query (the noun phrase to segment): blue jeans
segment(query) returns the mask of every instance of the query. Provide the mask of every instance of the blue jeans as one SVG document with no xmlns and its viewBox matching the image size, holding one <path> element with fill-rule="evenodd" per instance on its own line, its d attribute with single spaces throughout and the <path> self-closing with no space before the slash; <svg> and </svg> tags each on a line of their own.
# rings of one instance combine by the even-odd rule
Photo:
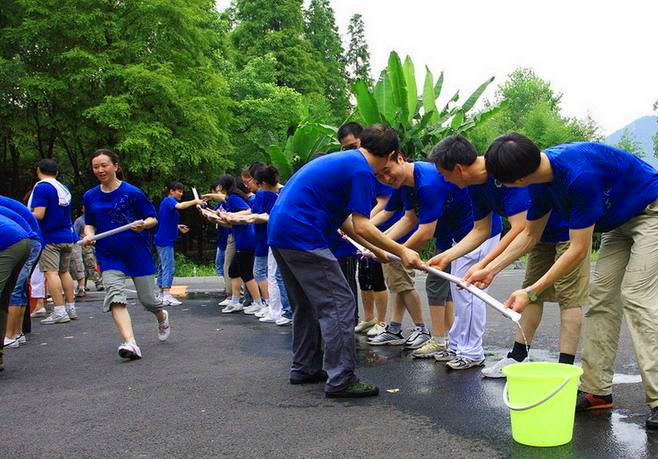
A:
<svg viewBox="0 0 658 459">
<path fill-rule="evenodd" d="M 217 247 L 216 251 L 215 264 L 215 268 L 216 272 L 219 277 L 223 277 L 224 275 L 225 250 L 220 248 L 221 247 Z"/>
<path fill-rule="evenodd" d="M 267 260 L 268 262 L 267 256 L 256 256 L 254 262 L 254 266 L 253 271 L 254 279 L 259 282 L 267 281 Z"/>
<path fill-rule="evenodd" d="M 33 268 L 39 257 L 41 250 L 41 245 L 40 241 L 34 240 L 30 240 L 31 244 L 31 250 L 29 255 L 19 274 L 15 287 L 10 298 L 10 305 L 18 305 L 22 306 L 27 305 L 28 301 L 27 294 L 27 283 L 32 272 Z"/>
<path fill-rule="evenodd" d="M 275 277 L 277 284 L 279 288 L 280 295 L 280 299 L 282 306 L 282 316 L 292 320 L 293 315 L 293 311 L 290 303 L 288 297 L 286 289 L 280 269 L 277 267 Z"/>
<path fill-rule="evenodd" d="M 174 246 L 168 246 L 164 247 L 156 246 L 160 261 L 157 278 L 157 285 L 162 289 L 166 289 L 171 288 L 175 271 Z"/>
</svg>

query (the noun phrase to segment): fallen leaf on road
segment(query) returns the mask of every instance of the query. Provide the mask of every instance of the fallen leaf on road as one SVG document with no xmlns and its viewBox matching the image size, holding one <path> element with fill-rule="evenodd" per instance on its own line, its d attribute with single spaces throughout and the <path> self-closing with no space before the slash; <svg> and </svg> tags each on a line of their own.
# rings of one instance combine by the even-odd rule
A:
<svg viewBox="0 0 658 459">
<path fill-rule="evenodd" d="M 386 391 L 390 393 L 395 393 L 399 392 L 400 389 L 398 388 L 395 388 L 391 389 L 387 389 Z"/>
</svg>

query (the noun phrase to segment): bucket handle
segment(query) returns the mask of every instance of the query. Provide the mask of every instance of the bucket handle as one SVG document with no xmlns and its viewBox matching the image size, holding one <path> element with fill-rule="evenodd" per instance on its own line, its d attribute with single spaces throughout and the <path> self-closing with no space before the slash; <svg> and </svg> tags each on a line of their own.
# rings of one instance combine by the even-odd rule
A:
<svg viewBox="0 0 658 459">
<path fill-rule="evenodd" d="M 537 402 L 531 404 L 526 406 L 512 406 L 509 401 L 508 397 L 507 382 L 504 387 L 503 400 L 506 406 L 511 410 L 518 411 L 522 411 L 527 410 L 533 408 L 542 404 L 550 399 L 563 389 L 569 382 L 571 378 L 570 376 L 567 376 L 561 384 L 553 391 L 545 397 Z"/>
</svg>

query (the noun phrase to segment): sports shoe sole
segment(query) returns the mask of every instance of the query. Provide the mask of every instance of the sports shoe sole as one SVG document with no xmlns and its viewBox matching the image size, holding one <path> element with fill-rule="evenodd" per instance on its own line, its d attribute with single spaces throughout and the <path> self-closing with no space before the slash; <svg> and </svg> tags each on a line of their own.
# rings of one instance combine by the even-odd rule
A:
<svg viewBox="0 0 658 459">
<path fill-rule="evenodd" d="M 466 370 L 479 367 L 484 366 L 484 361 L 483 361 L 479 363 L 475 363 L 468 366 L 460 367 L 455 368 L 447 364 L 450 362 L 446 362 L 446 368 L 449 370 L 458 371 L 462 370 Z"/>
<path fill-rule="evenodd" d="M 325 392 L 325 398 L 362 398 L 375 396 L 379 396 L 379 387 L 369 391 L 357 392 Z"/>
<path fill-rule="evenodd" d="M 411 345 L 405 344 L 405 350 L 415 350 L 419 349 L 425 345 L 426 341 L 416 345 Z"/>
<path fill-rule="evenodd" d="M 133 352 L 127 349 L 120 349 L 118 353 L 121 358 L 132 360 L 136 360 L 141 359 L 141 356 L 140 356 Z"/>
<path fill-rule="evenodd" d="M 613 403 L 608 403 L 606 404 L 596 405 L 588 407 L 581 411 L 592 411 L 599 410 L 612 409 L 613 407 Z"/>
<path fill-rule="evenodd" d="M 374 346 L 396 345 L 403 345 L 406 341 L 403 337 L 402 339 L 386 341 L 387 342 L 376 342 L 368 341 L 368 344 Z"/>
</svg>

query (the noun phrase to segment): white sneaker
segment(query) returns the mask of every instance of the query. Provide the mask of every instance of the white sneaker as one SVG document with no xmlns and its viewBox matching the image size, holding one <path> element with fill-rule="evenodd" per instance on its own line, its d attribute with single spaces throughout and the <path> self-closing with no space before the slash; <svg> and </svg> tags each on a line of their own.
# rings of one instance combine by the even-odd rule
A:
<svg viewBox="0 0 658 459">
<path fill-rule="evenodd" d="M 278 314 L 272 313 L 274 312 L 270 309 L 264 316 L 259 319 L 260 322 L 269 323 L 274 323 L 279 319 L 282 317 Z"/>
<path fill-rule="evenodd" d="M 162 322 L 158 321 L 158 339 L 161 341 L 166 341 L 170 334 L 170 328 L 169 317 L 168 311 L 163 309 L 163 313 L 165 314 L 165 318 Z"/>
<path fill-rule="evenodd" d="M 261 310 L 264 306 L 261 304 L 255 304 L 255 303 L 247 307 L 243 308 L 243 313 L 249 315 L 253 315 L 257 312 Z"/>
<path fill-rule="evenodd" d="M 384 322 L 380 322 L 368 330 L 366 334 L 369 337 L 373 337 L 378 335 L 383 332 L 386 328 L 386 324 Z"/>
<path fill-rule="evenodd" d="M 18 340 L 5 337 L 4 338 L 4 348 L 18 348 L 19 346 Z"/>
<path fill-rule="evenodd" d="M 243 310 L 243 307 L 241 303 L 230 303 L 230 304 L 225 307 L 225 308 L 220 311 L 223 313 L 230 313 L 237 312 Z"/>
<path fill-rule="evenodd" d="M 27 340 L 24 334 L 24 333 L 21 332 L 19 336 L 16 339 L 20 346 L 21 345 L 25 345 L 27 342 Z"/>
<path fill-rule="evenodd" d="M 263 306 L 261 309 L 254 314 L 256 317 L 261 318 L 267 315 L 269 315 L 271 310 L 269 306 Z"/>
<path fill-rule="evenodd" d="M 182 304 L 182 302 L 177 299 L 170 294 L 163 294 L 163 297 L 162 297 L 164 305 L 177 306 Z"/>
<path fill-rule="evenodd" d="M 229 295 L 222 301 L 218 303 L 218 306 L 227 306 L 231 303 L 231 299 L 232 299 L 230 295 Z"/>
<path fill-rule="evenodd" d="M 131 360 L 142 359 L 141 349 L 135 344 L 131 343 L 122 343 L 118 349 L 119 356 L 122 358 Z"/>
<path fill-rule="evenodd" d="M 275 321 L 275 324 L 280 326 L 284 326 L 288 325 L 292 323 L 292 319 L 284 316 L 281 317 Z"/>
<path fill-rule="evenodd" d="M 484 368 L 481 373 L 484 377 L 491 378 L 505 378 L 505 376 L 502 372 L 502 369 L 507 366 L 518 363 L 521 363 L 510 357 L 505 357 L 497 362 L 493 365 L 489 367 Z"/>
<path fill-rule="evenodd" d="M 30 316 L 33 318 L 45 317 L 47 314 L 47 313 L 46 309 L 42 307 L 32 312 Z"/>
<path fill-rule="evenodd" d="M 66 306 L 66 311 L 68 315 L 71 320 L 76 320 L 78 317 L 76 311 L 75 305 L 71 305 L 73 306 Z"/>
<path fill-rule="evenodd" d="M 54 311 L 48 316 L 44 319 L 40 321 L 41 324 L 46 325 L 62 323 L 66 323 L 70 321 L 70 318 L 66 311 L 62 313 L 58 313 Z"/>
</svg>

